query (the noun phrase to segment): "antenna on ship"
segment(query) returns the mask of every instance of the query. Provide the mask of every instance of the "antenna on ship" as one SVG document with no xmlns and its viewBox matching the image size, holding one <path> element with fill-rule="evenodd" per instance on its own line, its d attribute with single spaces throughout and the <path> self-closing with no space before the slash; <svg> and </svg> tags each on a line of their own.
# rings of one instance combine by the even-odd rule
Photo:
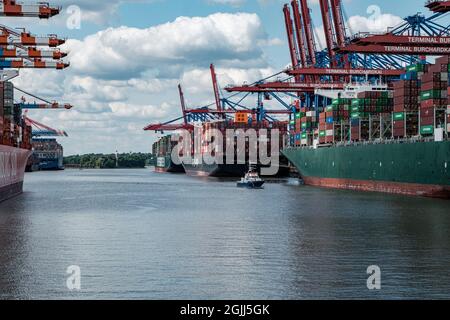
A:
<svg viewBox="0 0 450 320">
<path fill-rule="evenodd" d="M 118 153 L 117 149 L 115 154 L 116 162 L 116 168 L 120 167 L 119 166 L 119 160 Z"/>
</svg>

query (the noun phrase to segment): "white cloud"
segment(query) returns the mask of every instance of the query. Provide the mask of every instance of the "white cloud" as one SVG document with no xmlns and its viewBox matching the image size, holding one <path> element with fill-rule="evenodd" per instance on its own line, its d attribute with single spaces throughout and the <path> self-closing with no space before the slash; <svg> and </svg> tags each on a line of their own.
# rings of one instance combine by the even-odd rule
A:
<svg viewBox="0 0 450 320">
<path fill-rule="evenodd" d="M 120 79 L 136 77 L 144 71 L 153 70 L 161 76 L 169 76 L 174 72 L 179 73 L 179 68 L 188 65 L 201 66 L 210 61 L 227 62 L 240 61 L 240 63 L 262 63 L 263 50 L 256 44 L 267 40 L 267 35 L 263 30 L 261 21 L 256 14 L 239 13 L 235 14 L 218 13 L 205 17 L 180 17 L 172 22 L 145 29 L 140 29 L 127 27 L 109 28 L 87 37 L 83 40 L 69 40 L 66 47 L 71 53 L 69 57 L 74 71 L 83 74 L 95 75 L 95 77 Z"/>
<path fill-rule="evenodd" d="M 350 29 L 354 32 L 387 32 L 389 28 L 394 27 L 405 21 L 402 18 L 391 14 L 380 14 L 380 15 L 373 17 L 354 16 L 350 17 L 347 23 Z"/>
</svg>

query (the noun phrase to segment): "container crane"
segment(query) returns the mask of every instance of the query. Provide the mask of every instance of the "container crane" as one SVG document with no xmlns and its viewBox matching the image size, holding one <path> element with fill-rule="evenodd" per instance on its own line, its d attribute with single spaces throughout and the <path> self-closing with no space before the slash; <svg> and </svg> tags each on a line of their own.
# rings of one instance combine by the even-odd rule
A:
<svg viewBox="0 0 450 320">
<path fill-rule="evenodd" d="M 60 7 L 51 7 L 48 3 L 40 2 L 36 4 L 25 4 L 19 3 L 14 0 L 0 0 L 0 16 L 13 17 L 37 17 L 41 19 L 48 19 L 60 13 L 61 9 Z"/>
<path fill-rule="evenodd" d="M 70 63 L 58 60 L 59 61 L 48 61 L 37 58 L 33 59 L 23 58 L 15 58 L 8 60 L 0 60 L 0 69 L 6 68 L 25 69 L 51 69 L 62 70 L 70 66 Z"/>
<path fill-rule="evenodd" d="M 26 103 L 25 97 L 22 97 L 22 98 L 20 103 L 15 103 L 15 105 L 23 110 L 26 109 L 26 110 L 45 109 L 60 109 L 69 110 L 73 108 L 73 106 L 67 103 L 66 104 L 62 104 L 55 101 L 51 102 L 45 99 L 39 97 L 23 90 L 17 87 L 14 87 L 14 89 L 22 93 L 32 97 L 42 102 L 40 103 L 35 102 L 31 103 Z"/>
<path fill-rule="evenodd" d="M 32 137 L 40 137 L 44 136 L 48 137 L 52 136 L 53 137 L 68 137 L 68 135 L 66 131 L 54 129 L 37 121 L 30 118 L 25 114 L 24 113 L 23 120 L 24 120 L 26 125 L 32 127 L 33 129 L 32 133 Z"/>
<path fill-rule="evenodd" d="M 329 0 L 320 0 L 322 15 L 326 33 L 327 47 L 326 52 L 316 52 L 316 43 L 312 33 L 313 27 L 309 8 L 306 0 L 292 0 L 291 5 L 294 18 L 297 42 L 293 39 L 294 35 L 290 27 L 292 21 L 289 8 L 286 4 L 283 9 L 288 37 L 292 63 L 293 65 L 308 53 L 306 64 L 297 63 L 297 67 L 284 71 L 289 75 L 294 78 L 296 82 L 291 82 L 291 78 L 281 81 L 270 82 L 265 80 L 256 82 L 252 85 L 230 86 L 225 89 L 229 92 L 267 93 L 273 96 L 277 93 L 290 93 L 303 94 L 305 98 L 305 103 L 309 104 L 315 99 L 315 105 L 320 105 L 320 101 L 313 96 L 316 89 L 343 89 L 345 84 L 351 82 L 351 77 L 366 78 L 370 76 L 397 78 L 404 72 L 397 58 L 403 59 L 403 63 L 408 59 L 404 57 L 372 57 L 365 59 L 354 56 L 351 63 L 347 54 L 336 54 L 333 48 L 335 43 L 333 29 L 336 29 L 336 42 L 341 43 L 346 40 L 346 35 L 342 12 L 341 0 L 330 0 L 332 5 L 330 10 Z M 299 50 L 294 50 L 296 44 Z M 295 56 L 300 51 L 300 57 Z M 370 60 L 372 65 L 366 63 Z"/>
<path fill-rule="evenodd" d="M 39 36 L 32 35 L 31 33 L 25 31 L 21 32 L 18 32 L 15 30 L 3 25 L 0 25 L 0 45 L 11 45 L 34 46 L 40 46 L 57 47 L 65 43 L 65 39 L 60 39 L 57 35 Z"/>
<path fill-rule="evenodd" d="M 24 47 L 20 45 L 15 45 L 11 46 L 0 46 L 0 58 L 17 58 L 40 59 L 47 58 L 49 59 L 60 60 L 68 55 L 66 54 L 68 53 L 62 52 L 58 49 L 54 50 L 47 50 L 39 49 L 35 47 Z"/>
</svg>

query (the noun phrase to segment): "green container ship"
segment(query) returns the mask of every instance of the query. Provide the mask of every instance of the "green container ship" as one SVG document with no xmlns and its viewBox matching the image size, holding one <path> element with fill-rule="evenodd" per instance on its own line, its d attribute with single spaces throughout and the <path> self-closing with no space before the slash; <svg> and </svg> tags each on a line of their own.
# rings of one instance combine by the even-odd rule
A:
<svg viewBox="0 0 450 320">
<path fill-rule="evenodd" d="M 310 130 L 311 140 L 302 143 L 290 141 L 290 146 L 284 149 L 283 153 L 299 172 L 305 184 L 320 187 L 443 198 L 450 199 L 450 84 L 449 80 L 450 56 L 438 57 L 434 65 L 426 64 L 425 60 L 420 64 L 411 66 L 402 77 L 390 84 L 357 84 L 349 85 L 343 90 L 316 90 L 316 93 L 333 101 L 329 105 L 319 110 L 318 125 Z M 437 90 L 429 90 L 429 88 L 441 88 Z"/>
<path fill-rule="evenodd" d="M 284 155 L 297 167 L 306 185 L 353 190 L 381 192 L 419 196 L 450 198 L 450 141 L 434 142 L 397 142 L 388 143 L 334 146 L 316 148 L 310 147 L 288 148 L 283 151 Z"/>
<path fill-rule="evenodd" d="M 152 151 L 155 156 L 156 160 L 155 167 L 155 171 L 163 173 L 167 172 L 172 173 L 185 173 L 183 166 L 179 164 L 175 164 L 172 160 L 171 156 L 172 150 L 175 144 L 176 143 L 171 141 L 171 135 L 169 135 L 161 138 L 153 144 Z"/>
</svg>

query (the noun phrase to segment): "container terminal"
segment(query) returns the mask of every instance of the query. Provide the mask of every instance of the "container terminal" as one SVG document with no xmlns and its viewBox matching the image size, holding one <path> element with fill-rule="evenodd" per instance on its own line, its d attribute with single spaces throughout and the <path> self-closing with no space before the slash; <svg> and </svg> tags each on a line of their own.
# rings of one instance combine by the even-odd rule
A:
<svg viewBox="0 0 450 320">
<path fill-rule="evenodd" d="M 429 0 L 425 4 L 426 14 L 419 13 L 405 18 L 402 24 L 388 27 L 385 33 L 362 33 L 350 34 L 342 0 L 319 0 L 327 48 L 320 50 L 314 31 L 308 0 L 293 0 L 281 9 L 284 17 L 291 63 L 289 68 L 273 76 L 251 84 L 224 87 L 230 96 L 221 95 L 213 64 L 211 70 L 216 109 L 206 107 L 187 109 L 180 85 L 182 117 L 165 123 L 151 124 L 145 130 L 158 132 L 190 130 L 200 122 L 203 136 L 212 127 L 233 128 L 238 122 L 249 128 L 256 125 L 262 128 L 286 128 L 280 152 L 299 173 L 305 184 L 322 187 L 446 198 L 450 198 L 450 100 L 449 96 L 450 50 L 450 24 L 442 24 L 450 9 L 450 1 Z M 234 165 L 208 166 L 202 163 L 184 165 L 186 173 L 198 175 L 229 175 L 242 174 L 249 166 L 249 162 L 237 171 Z M 264 100 L 274 100 L 284 107 L 281 111 L 264 108 Z M 257 95 L 256 107 L 243 106 L 241 102 L 250 95 Z M 170 162 L 170 152 L 161 152 L 157 143 L 154 147 L 160 157 L 165 155 L 166 162 Z M 285 116 L 282 121 L 276 116 Z M 205 138 L 204 143 L 212 143 Z M 287 76 L 280 80 L 282 74 Z"/>
</svg>

